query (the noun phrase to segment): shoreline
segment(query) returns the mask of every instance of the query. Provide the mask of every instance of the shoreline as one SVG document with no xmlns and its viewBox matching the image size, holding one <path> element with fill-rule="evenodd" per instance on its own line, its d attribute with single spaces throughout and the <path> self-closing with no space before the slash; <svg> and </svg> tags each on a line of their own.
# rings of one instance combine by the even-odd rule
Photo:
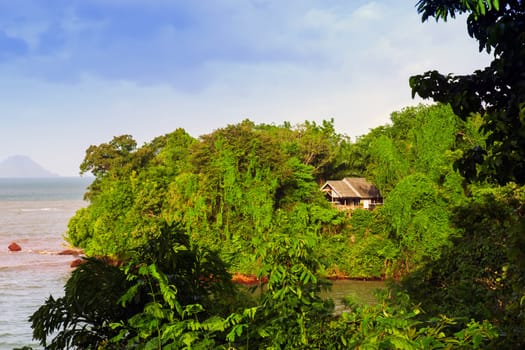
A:
<svg viewBox="0 0 525 350">
<path fill-rule="evenodd" d="M 70 256 L 76 258 L 70 262 L 70 268 L 74 269 L 81 264 L 86 257 L 83 249 L 71 247 L 70 248 L 66 248 L 59 251 L 25 251 L 28 252 L 39 254 L 45 253 L 50 255 L 65 256 Z M 238 272 L 231 272 L 231 282 L 238 284 L 252 286 L 260 283 L 264 284 L 268 282 L 268 277 L 259 278 L 253 274 L 246 274 Z M 377 276 L 363 277 L 353 277 L 340 273 L 338 274 L 332 274 L 319 277 L 332 281 L 385 281 L 388 279 L 384 276 L 378 277 Z M 10 252 L 15 254 L 18 252 Z"/>
<path fill-rule="evenodd" d="M 268 279 L 267 277 L 257 278 L 257 276 L 249 274 L 236 273 L 232 273 L 232 282 L 243 285 L 250 285 L 252 286 L 261 283 L 267 283 Z M 322 277 L 330 281 L 374 281 L 378 282 L 387 280 L 383 277 L 351 277 L 344 275 L 331 275 Z"/>
</svg>

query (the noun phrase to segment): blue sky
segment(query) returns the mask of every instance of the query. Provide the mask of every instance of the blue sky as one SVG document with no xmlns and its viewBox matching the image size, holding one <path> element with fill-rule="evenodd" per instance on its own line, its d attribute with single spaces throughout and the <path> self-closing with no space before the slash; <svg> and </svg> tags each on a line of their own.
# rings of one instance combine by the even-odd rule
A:
<svg viewBox="0 0 525 350">
<path fill-rule="evenodd" d="M 446 73 L 469 73 L 488 64 L 490 58 L 477 52 L 477 43 L 468 37 L 464 19 L 443 23 L 430 22 L 422 24 L 415 8 L 416 1 L 382 0 L 374 1 L 322 0 L 202 0 L 198 1 L 158 0 L 18 0 L 0 2 L 0 104 L 1 108 L 0 161 L 12 155 L 27 155 L 47 169 L 65 176 L 75 176 L 88 146 L 109 141 L 114 135 L 131 134 L 140 144 L 180 127 L 196 137 L 247 118 L 255 122 L 280 124 L 285 121 L 296 123 L 334 118 L 337 131 L 353 137 L 365 134 L 372 128 L 388 123 L 390 113 L 421 101 L 411 99 L 408 77 L 434 68 Z"/>
</svg>

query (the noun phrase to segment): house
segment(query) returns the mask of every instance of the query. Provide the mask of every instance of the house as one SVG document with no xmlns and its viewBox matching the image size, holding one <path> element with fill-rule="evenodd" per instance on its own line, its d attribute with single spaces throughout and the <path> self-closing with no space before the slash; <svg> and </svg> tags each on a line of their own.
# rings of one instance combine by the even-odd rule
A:
<svg viewBox="0 0 525 350">
<path fill-rule="evenodd" d="M 370 210 L 383 203 L 383 200 L 378 189 L 364 178 L 358 177 L 348 177 L 341 180 L 329 180 L 321 187 L 321 191 L 325 192 L 328 199 L 335 205 L 344 209 L 348 209 L 361 208 Z"/>
</svg>

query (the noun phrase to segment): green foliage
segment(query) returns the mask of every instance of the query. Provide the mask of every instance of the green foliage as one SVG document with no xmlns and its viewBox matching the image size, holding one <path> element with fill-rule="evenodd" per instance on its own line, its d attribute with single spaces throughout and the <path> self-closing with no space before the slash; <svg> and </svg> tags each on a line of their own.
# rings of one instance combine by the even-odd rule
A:
<svg viewBox="0 0 525 350">
<path fill-rule="evenodd" d="M 151 142 L 138 149 L 134 146 L 134 142 L 129 135 L 114 138 L 112 142 L 98 146 L 91 146 L 81 167 L 82 171 L 92 171 L 97 177 L 90 187 L 87 196 L 91 203 L 87 208 L 83 208 L 69 221 L 67 239 L 72 245 L 84 248 L 89 255 L 109 255 L 120 258 L 127 257 L 129 252 L 159 234 L 158 223 L 162 216 L 162 211 L 165 205 L 168 188 L 173 178 L 189 168 L 190 147 L 196 141 L 179 128 L 170 134 L 158 137 Z M 112 166 L 106 166 L 109 156 Z M 111 152 L 111 157 L 106 154 Z"/>
<path fill-rule="evenodd" d="M 448 106 L 442 105 L 437 105 L 429 108 L 405 109 L 402 114 L 408 114 L 405 118 L 412 118 L 414 123 L 418 127 L 412 127 L 408 132 L 408 139 L 411 145 L 410 150 L 412 157 L 414 170 L 418 172 L 424 172 L 435 181 L 445 174 L 450 169 L 451 159 L 443 156 L 448 152 L 454 151 L 456 148 L 457 135 L 460 128 L 460 120 L 453 114 Z"/>
<path fill-rule="evenodd" d="M 367 166 L 367 175 L 372 178 L 383 194 L 387 196 L 397 183 L 410 174 L 417 172 L 424 173 L 434 181 L 442 181 L 453 173 L 451 164 L 458 157 L 457 152 L 462 149 L 462 143 L 458 141 L 458 135 L 467 140 L 473 139 L 476 128 L 467 129 L 468 123 L 463 123 L 455 116 L 450 108 L 444 105 L 425 106 L 409 107 L 399 112 L 395 112 L 391 114 L 392 125 L 388 127 L 381 127 L 371 133 L 375 138 L 369 142 L 370 156 Z"/>
<path fill-rule="evenodd" d="M 322 198 L 316 178 L 343 170 L 344 164 L 340 150 L 345 149 L 348 141 L 344 136 L 334 133 L 333 122 L 324 122 L 320 125 L 307 122 L 296 127 L 257 125 L 247 120 L 237 125 L 231 125 L 195 140 L 181 130 L 159 137 L 139 148 L 121 146 L 124 141 L 133 142 L 130 136 L 117 137 L 109 143 L 91 147 L 83 164 L 83 171 L 93 170 L 96 175 L 96 186 L 90 189 L 90 206 L 79 211 L 70 221 L 67 238 L 71 244 L 82 247 L 90 255 L 108 255 L 127 260 L 133 250 L 159 235 L 159 221 L 179 222 L 193 241 L 220 251 L 221 257 L 230 263 L 236 271 L 254 267 L 249 261 L 254 252 L 252 241 L 266 235 L 275 228 L 275 210 L 292 212 L 299 203 L 310 203 L 318 221 L 325 224 L 318 234 L 338 231 L 342 219 L 331 220 L 337 212 Z M 106 152 L 113 151 L 112 166 L 106 166 Z M 120 162 L 130 162 L 124 166 Z"/>
<path fill-rule="evenodd" d="M 428 260 L 434 260 L 439 258 L 440 248 L 448 243 L 448 237 L 455 232 L 449 222 L 449 213 L 444 200 L 440 197 L 438 186 L 423 174 L 417 173 L 403 179 L 390 194 L 384 206 L 383 213 L 390 229 L 392 240 L 398 244 L 401 256 L 399 269 L 408 271 Z"/>
<path fill-rule="evenodd" d="M 484 139 L 478 132 L 480 118 L 464 122 L 457 118 L 446 105 L 411 107 L 392 114 L 392 125 L 377 128 L 351 145 L 345 136 L 336 133 L 332 121 L 320 124 L 306 122 L 294 127 L 288 124 L 280 126 L 257 125 L 247 120 L 215 131 L 196 140 L 180 129 L 137 148 L 128 136 L 116 138 L 110 143 L 91 148 L 84 165 L 85 169 L 105 169 L 97 172 L 96 186 L 90 190 L 90 205 L 78 211 L 69 224 L 67 238 L 73 245 L 82 247 L 90 255 L 107 255 L 128 260 L 134 249 L 159 236 L 161 221 L 178 222 L 194 242 L 218 251 L 222 259 L 229 263 L 233 271 L 251 273 L 260 265 L 251 258 L 258 249 L 257 242 L 277 234 L 283 217 L 295 216 L 299 207 L 307 205 L 308 219 L 301 222 L 297 221 L 291 232 L 299 232 L 312 229 L 320 240 L 319 248 L 323 271 L 340 275 L 376 277 L 404 273 L 418 266 L 426 259 L 438 257 L 438 247 L 445 244 L 451 231 L 448 225 L 449 205 L 460 205 L 465 199 L 463 178 L 454 171 L 452 165 L 471 144 Z M 386 211 L 377 211 L 372 218 L 347 215 L 332 208 L 319 191 L 320 181 L 331 176 L 359 173 L 370 178 L 386 195 Z M 104 150 L 109 148 L 114 154 L 113 161 L 131 163 L 117 166 L 105 166 Z"/>
<path fill-rule="evenodd" d="M 159 236 L 159 222 L 179 222 L 192 240 L 220 252 L 221 258 L 230 263 L 234 271 L 249 272 L 258 266 L 251 258 L 258 248 L 255 242 L 279 232 L 280 218 L 295 215 L 298 206 L 308 205 L 308 219 L 290 229 L 301 232 L 311 225 L 316 235 L 324 238 L 319 246 L 323 260 L 322 270 L 356 276 L 393 274 L 397 259 L 403 259 L 404 263 L 415 265 L 446 238 L 441 232 L 434 240 L 418 239 L 423 227 L 433 224 L 436 215 L 440 218 L 436 224 L 444 222 L 443 207 L 435 215 L 429 211 L 438 205 L 436 198 L 444 199 L 442 204 L 459 203 L 464 197 L 461 178 L 454 173 L 450 164 L 461 150 L 456 149 L 456 134 L 460 132 L 467 140 L 471 135 L 445 106 L 420 106 L 393 113 L 391 126 L 378 128 L 352 146 L 344 135 L 336 134 L 332 121 L 320 124 L 306 122 L 295 127 L 286 124 L 282 126 L 257 125 L 247 120 L 237 125 L 231 125 L 195 140 L 181 130 L 159 137 L 139 148 L 135 147 L 130 136 L 118 137 L 109 143 L 91 147 L 83 166 L 84 171 L 95 170 L 97 178 L 89 193 L 90 205 L 77 212 L 70 222 L 67 238 L 73 245 L 83 247 L 89 255 L 108 255 L 127 260 L 134 249 Z M 364 170 L 383 191 L 392 203 L 402 203 L 406 192 L 394 190 L 398 183 L 414 172 L 426 173 L 439 195 L 430 199 L 429 208 L 410 220 L 378 215 L 359 223 L 358 215 L 350 222 L 344 214 L 330 207 L 319 191 L 319 180 L 335 175 Z M 406 239 L 399 240 L 399 233 L 406 228 L 395 224 L 400 219 L 406 227 L 420 227 L 404 233 Z M 356 234 L 355 230 L 373 230 L 377 236 Z M 112 153 L 112 166 L 107 165 L 104 153 Z M 422 250 L 412 245 L 427 244 Z M 357 154 L 360 160 L 347 159 Z M 397 212 L 389 209 L 388 216 Z"/>
<path fill-rule="evenodd" d="M 254 318 L 255 329 L 249 329 L 248 337 L 260 348 L 301 348 L 307 345 L 312 333 L 315 333 L 320 322 L 330 316 L 333 306 L 330 302 L 323 301 L 318 294 L 328 284 L 315 274 L 319 267 L 319 261 L 315 255 L 314 249 L 317 244 L 316 235 L 311 232 L 300 234 L 289 229 L 296 224 L 283 222 L 283 233 L 272 236 L 271 240 L 259 243 L 257 256 L 262 262 L 262 266 L 259 272 L 260 277 L 267 276 L 268 282 L 261 292 L 258 310 Z"/>
<path fill-rule="evenodd" d="M 454 116 L 449 106 L 437 105 L 412 107 L 392 114 L 392 125 L 377 128 L 353 144 L 333 130 L 333 122 L 305 123 L 295 127 L 259 125 L 246 121 L 217 130 L 196 140 L 179 130 L 155 139 L 144 146 L 116 154 L 113 165 L 97 173 L 96 186 L 90 189 L 90 205 L 78 211 L 69 223 L 68 240 L 93 255 L 111 255 L 129 263 L 119 271 L 126 277 L 126 291 L 112 292 L 120 301 L 119 308 L 129 313 L 124 317 L 111 319 L 101 333 L 99 347 L 174 348 L 345 348 L 350 344 L 360 347 L 480 347 L 493 337 L 493 329 L 481 319 L 468 323 L 443 317 L 427 319 L 413 312 L 414 306 L 386 304 L 376 309 L 356 307 L 349 314 L 334 317 L 332 301 L 320 299 L 319 292 L 328 285 L 320 276 L 332 274 L 366 278 L 404 275 L 441 258 L 460 227 L 451 226 L 453 208 L 467 202 L 463 178 L 453 170 L 452 164 L 474 143 L 485 140 L 478 129 L 480 119 L 476 117 L 463 121 Z M 366 175 L 385 191 L 385 205 L 371 212 L 362 210 L 346 212 L 333 208 L 319 190 L 320 180 L 349 174 Z M 262 282 L 254 299 L 232 287 L 225 263 L 232 271 L 258 275 Z M 117 146 L 110 144 L 92 148 L 86 163 L 95 169 L 98 151 Z M 508 274 L 513 276 L 510 290 L 520 297 L 518 272 L 509 264 Z M 513 247 L 522 247 L 522 239 L 508 239 Z M 507 303 L 515 312 L 509 314 L 516 320 L 516 303 Z M 116 166 L 125 159 L 131 164 Z M 66 331 L 70 323 L 60 326 Z M 452 316 L 465 316 L 459 312 Z"/>
<path fill-rule="evenodd" d="M 313 166 L 313 173 L 318 182 L 332 178 L 337 175 L 346 174 L 348 158 L 346 158 L 349 144 L 349 140 L 346 136 L 336 133 L 334 126 L 334 119 L 327 121 L 323 121 L 320 126 L 313 122 L 306 122 L 298 126 L 295 133 L 297 134 L 293 143 L 294 147 L 297 151 L 289 154 L 298 157 L 305 165 Z"/>
<path fill-rule="evenodd" d="M 113 328 L 121 331 L 111 339 L 111 343 L 128 348 L 147 349 L 208 349 L 216 346 L 216 333 L 222 333 L 231 326 L 237 324 L 243 316 L 234 314 L 227 318 L 220 317 L 220 313 L 209 315 L 210 310 L 198 302 L 207 302 L 212 293 L 195 294 L 195 289 L 187 286 L 186 283 L 197 282 L 191 280 L 186 276 L 177 275 L 173 276 L 160 271 L 156 264 L 142 265 L 137 271 L 127 273 L 128 279 L 134 282 L 130 289 L 119 299 L 124 306 L 136 298 L 144 298 L 144 292 L 147 291 L 147 300 L 140 311 L 127 320 L 112 324 Z M 224 287 L 229 281 L 214 281 L 213 287 Z M 175 246 L 172 248 L 178 252 L 188 251 L 184 248 Z M 200 282 L 210 277 L 200 276 Z M 212 286 L 212 282 L 207 281 L 208 287 Z M 179 266 L 178 271 L 183 270 Z M 187 273 L 192 271 L 183 271 Z"/>
<path fill-rule="evenodd" d="M 89 258 L 75 270 L 66 285 L 65 296 L 55 300 L 52 296 L 31 317 L 35 338 L 49 349 L 72 349 L 125 348 L 134 347 L 143 349 L 158 348 L 200 348 L 209 348 L 216 332 L 222 333 L 229 327 L 239 323 L 244 316 L 230 313 L 231 304 L 236 293 L 225 265 L 214 252 L 190 243 L 189 239 L 178 227 L 164 223 L 157 238 L 136 249 L 133 255 L 134 259 L 121 266 L 110 260 Z"/>
<path fill-rule="evenodd" d="M 280 216 L 281 232 L 270 239 L 261 242 L 256 258 L 262 262 L 259 276 L 268 278 L 268 282 L 261 286 L 258 297 L 250 305 L 238 297 L 240 291 L 232 286 L 224 265 L 215 253 L 191 243 L 188 236 L 175 226 L 163 223 L 160 236 L 136 250 L 135 259 L 122 266 L 111 265 L 108 260 L 89 259 L 75 271 L 67 283 L 65 297 L 55 300 L 51 297 L 32 317 L 35 338 L 49 349 L 244 349 L 256 348 L 279 349 L 299 348 L 304 349 L 384 348 L 391 349 L 398 348 L 419 349 L 451 346 L 461 348 L 482 348 L 497 336 L 488 322 L 463 324 L 443 316 L 423 321 L 417 318 L 420 309 L 401 296 L 374 306 L 350 305 L 351 311 L 338 316 L 333 315 L 333 305 L 330 300 L 321 299 L 318 292 L 329 285 L 316 274 L 320 260 L 316 254 L 317 236 L 313 231 L 298 232 L 291 229 L 309 219 L 308 209 L 297 208 L 293 217 Z M 47 336 L 54 337 L 49 343 Z"/>
<path fill-rule="evenodd" d="M 399 255 L 399 249 L 387 235 L 380 207 L 372 211 L 358 209 L 354 210 L 348 221 L 347 226 L 341 228 L 340 233 L 323 238 L 318 250 L 322 255 L 321 260 L 325 263 L 326 275 L 339 278 L 345 276 L 355 278 L 383 278 L 391 273 L 391 265 Z"/>
<path fill-rule="evenodd" d="M 523 71 L 525 59 L 525 52 L 523 48 L 525 41 L 525 10 L 521 1 L 472 0 L 438 1 L 419 0 L 418 9 L 424 21 L 431 17 L 446 20 L 449 16 L 454 18 L 456 14 L 466 13 L 468 34 L 479 42 L 479 50 L 494 54 L 490 65 L 469 75 L 443 75 L 436 71 L 431 71 L 409 78 L 413 94 L 417 94 L 424 98 L 431 98 L 436 101 L 450 104 L 455 113 L 464 120 L 475 113 L 479 113 L 482 118 L 481 130 L 487 134 L 486 144 L 474 145 L 458 165 L 463 174 L 472 180 L 485 179 L 501 184 L 513 181 L 519 184 L 525 183 L 525 125 L 523 121 L 525 101 L 524 75 L 515 73 Z"/>
<path fill-rule="evenodd" d="M 372 306 L 349 303 L 352 311 L 343 313 L 340 317 L 330 321 L 318 335 L 316 346 L 310 348 L 343 349 L 426 349 L 448 348 L 459 349 L 477 349 L 486 348 L 498 335 L 489 322 L 480 323 L 472 321 L 465 324 L 459 320 L 449 318 L 443 315 L 434 318 L 420 319 L 423 312 L 420 307 L 413 305 L 406 294 L 398 294 L 393 298 L 386 295 L 382 296 L 382 302 Z"/>
<path fill-rule="evenodd" d="M 349 244 L 349 248 L 342 253 L 339 257 L 337 266 L 349 276 L 353 278 L 384 278 L 393 274 L 391 264 L 396 261 L 399 255 L 399 248 L 390 240 L 382 235 L 369 234 Z"/>
<path fill-rule="evenodd" d="M 444 248 L 441 258 L 428 264 L 405 279 L 404 286 L 416 301 L 422 303 L 430 314 L 437 315 L 446 310 L 450 316 L 471 318 L 480 322 L 486 319 L 497 325 L 505 336 L 502 341 L 513 349 L 523 344 L 525 321 L 523 317 L 525 309 L 520 301 L 525 285 L 522 275 L 524 271 L 521 256 L 515 256 L 513 244 L 522 237 L 521 220 L 515 213 L 525 202 L 524 189 L 512 184 L 501 188 L 490 188 L 482 187 L 474 190 L 473 195 L 466 204 L 456 209 L 452 221 L 461 231 L 461 236 L 456 237 L 450 246 Z"/>
<path fill-rule="evenodd" d="M 86 195 L 91 205 L 78 211 L 69 223 L 67 238 L 72 244 L 85 248 L 88 255 L 109 255 L 127 263 L 122 267 L 107 260 L 91 258 L 72 273 L 61 299 L 50 298 L 31 318 L 35 338 L 48 349 L 77 348 L 88 349 L 121 348 L 158 349 L 264 348 L 339 349 L 348 348 L 401 349 L 523 347 L 525 336 L 525 248 L 524 189 L 508 182 L 525 183 L 525 104 L 523 75 L 525 12 L 521 1 L 475 0 L 419 0 L 417 6 L 424 21 L 431 17 L 444 20 L 466 12 L 469 35 L 479 41 L 480 49 L 495 53 L 491 66 L 467 76 L 443 75 L 433 71 L 409 79 L 413 93 L 446 104 L 412 107 L 391 114 L 392 125 L 378 127 L 352 145 L 346 136 L 335 132 L 333 120 L 292 126 L 256 125 L 249 120 L 217 130 L 196 140 L 180 129 L 139 147 L 130 135 L 116 136 L 111 142 L 89 147 L 80 170 L 97 176 Z M 386 276 L 405 277 L 402 286 L 420 306 L 415 306 L 404 293 L 388 298 L 373 306 L 348 305 L 352 310 L 334 317 L 332 303 L 318 295 L 328 285 L 319 272 L 367 277 Z M 318 187 L 324 180 L 351 175 L 365 176 L 375 183 L 386 197 L 384 206 L 375 211 L 338 212 L 325 201 Z M 262 281 L 253 299 L 232 286 L 225 261 L 236 271 L 256 272 Z M 463 178 L 508 184 L 499 189 L 486 184 L 468 185 Z"/>
<path fill-rule="evenodd" d="M 98 146 L 90 146 L 86 151 L 86 155 L 84 160 L 80 166 L 81 173 L 91 172 L 96 176 L 104 176 L 113 172 L 120 172 L 124 168 L 129 166 L 132 164 L 130 155 L 135 150 L 137 145 L 136 142 L 131 135 L 121 135 L 123 136 L 114 137 L 113 140 L 108 143 L 104 143 Z"/>
<path fill-rule="evenodd" d="M 386 195 L 390 192 L 397 182 L 409 174 L 410 169 L 410 165 L 407 158 L 398 150 L 392 139 L 384 135 L 377 138 L 371 145 L 370 151 L 372 160 L 368 171 L 373 174 L 374 180 L 382 194 Z"/>
<path fill-rule="evenodd" d="M 359 224 L 360 218 L 352 219 L 352 226 L 359 229 L 359 225 L 373 227 L 380 236 L 360 238 L 353 232 L 354 241 L 345 252 L 360 262 L 351 267 L 354 272 L 362 261 L 369 266 L 374 266 L 375 274 L 402 275 L 424 264 L 428 259 L 434 260 L 439 257 L 441 247 L 449 243 L 449 236 L 455 233 L 449 222 L 451 206 L 460 205 L 466 198 L 463 179 L 453 168 L 452 164 L 470 147 L 473 141 L 483 141 L 483 136 L 478 133 L 479 119 L 473 118 L 464 122 L 454 115 L 450 107 L 444 105 L 420 106 L 404 109 L 391 115 L 392 125 L 376 128 L 357 143 L 364 142 L 369 148 L 370 157 L 366 158 L 366 173 L 380 189 L 385 198 L 384 210 L 377 212 L 373 222 L 365 221 Z M 377 249 L 382 242 L 386 249 Z M 381 268 L 380 257 L 384 259 Z"/>
<path fill-rule="evenodd" d="M 504 337 L 499 346 L 506 348 L 523 347 L 523 280 L 524 271 L 523 267 L 525 240 L 522 208 L 523 202 L 523 189 L 513 184 L 523 185 L 525 181 L 525 139 L 524 108 L 525 104 L 524 75 L 515 73 L 523 71 L 525 59 L 524 45 L 525 41 L 525 9 L 521 1 L 474 0 L 438 1 L 419 0 L 418 9 L 424 21 L 431 17 L 445 20 L 458 14 L 467 13 L 467 27 L 469 35 L 479 42 L 479 50 L 494 54 L 490 65 L 469 75 L 460 76 L 450 74 L 445 76 L 433 70 L 410 78 L 412 92 L 422 97 L 449 104 L 455 113 L 465 121 L 477 125 L 484 138 L 471 137 L 469 149 L 465 149 L 454 165 L 470 182 L 477 183 L 477 187 L 471 186 L 472 197 L 457 209 L 454 218 L 455 225 L 462 231 L 462 235 L 454 240 L 454 245 L 445 249 L 440 260 L 431 263 L 406 281 L 406 285 L 414 296 L 425 303 L 433 313 L 437 313 L 439 308 L 450 310 L 453 315 L 464 315 L 478 319 L 487 318 L 497 323 Z M 489 186 L 481 181 L 506 186 L 501 188 Z M 429 289 L 429 285 L 439 287 Z"/>
</svg>

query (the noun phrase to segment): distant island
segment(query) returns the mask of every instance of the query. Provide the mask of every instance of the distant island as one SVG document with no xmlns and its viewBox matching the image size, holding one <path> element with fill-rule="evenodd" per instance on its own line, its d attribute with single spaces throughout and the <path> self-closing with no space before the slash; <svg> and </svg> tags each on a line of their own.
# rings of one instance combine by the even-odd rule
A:
<svg viewBox="0 0 525 350">
<path fill-rule="evenodd" d="M 8 158 L 0 162 L 0 178 L 37 178 L 58 177 L 59 175 L 51 172 L 44 168 L 40 165 L 35 162 L 29 157 L 21 155 L 16 155 Z"/>
</svg>

